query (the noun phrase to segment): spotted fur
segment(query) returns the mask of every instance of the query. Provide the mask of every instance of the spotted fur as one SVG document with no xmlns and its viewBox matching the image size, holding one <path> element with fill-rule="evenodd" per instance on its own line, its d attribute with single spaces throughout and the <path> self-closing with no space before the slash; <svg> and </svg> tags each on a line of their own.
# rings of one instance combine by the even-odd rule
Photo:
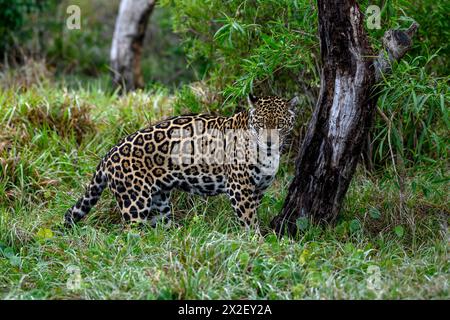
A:
<svg viewBox="0 0 450 320">
<path fill-rule="evenodd" d="M 171 215 L 170 194 L 173 188 L 204 196 L 211 196 L 223 193 L 227 194 L 238 217 L 243 225 L 258 227 L 256 211 L 264 192 L 273 180 L 278 166 L 279 157 L 277 152 L 271 152 L 271 141 L 261 134 L 264 129 L 272 129 L 279 134 L 280 148 L 293 126 L 295 113 L 291 110 L 297 99 L 289 101 L 276 97 L 257 98 L 252 96 L 249 99 L 250 109 L 236 114 L 230 117 L 213 116 L 205 114 L 173 117 L 129 135 L 112 148 L 100 162 L 84 195 L 65 215 L 66 224 L 71 225 L 83 218 L 98 201 L 103 191 L 107 185 L 115 197 L 124 221 L 149 221 L 153 224 L 161 219 L 169 223 Z M 203 142 L 212 144 L 208 133 L 212 130 L 221 133 L 231 130 L 246 132 L 245 141 L 256 141 L 257 149 L 269 150 L 265 157 L 259 157 L 251 163 L 233 160 L 225 163 L 211 163 L 195 162 L 195 151 L 193 147 L 195 138 L 203 135 Z M 218 144 L 215 148 L 229 157 L 230 152 L 226 145 L 230 146 L 230 142 Z M 173 159 L 174 150 L 178 150 L 180 155 L 188 158 L 178 162 Z M 250 155 L 246 144 L 242 149 L 246 158 Z M 276 169 L 267 173 L 267 166 Z M 187 133 L 180 139 L 179 132 Z"/>
</svg>

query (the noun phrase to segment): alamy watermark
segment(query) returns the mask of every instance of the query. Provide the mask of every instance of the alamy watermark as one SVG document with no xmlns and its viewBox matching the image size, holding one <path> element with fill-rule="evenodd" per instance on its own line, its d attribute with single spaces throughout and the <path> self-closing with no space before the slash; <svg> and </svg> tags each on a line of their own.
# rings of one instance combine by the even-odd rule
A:
<svg viewBox="0 0 450 320">
<path fill-rule="evenodd" d="M 69 5 L 66 9 L 66 13 L 69 15 L 66 20 L 66 27 L 70 30 L 81 30 L 81 8 L 77 5 Z M 365 14 L 367 18 L 366 17 L 367 28 L 372 30 L 373 29 L 381 29 L 381 8 L 377 5 L 371 5 L 367 7 Z"/>
<path fill-rule="evenodd" d="M 75 291 L 81 289 L 81 284 L 82 280 L 81 275 L 80 268 L 76 266 L 69 266 L 66 270 L 66 272 L 69 276 L 66 283 L 66 286 L 68 290 Z"/>
<path fill-rule="evenodd" d="M 367 28 L 370 29 L 381 29 L 381 10 L 379 6 L 375 5 L 371 5 L 366 9 L 367 23 Z"/>
<path fill-rule="evenodd" d="M 367 269 L 368 278 L 366 280 L 366 286 L 367 288 L 375 293 L 379 300 L 382 296 L 383 292 L 382 285 L 382 277 L 380 268 L 376 265 L 370 265 Z"/>
<path fill-rule="evenodd" d="M 66 20 L 66 27 L 70 30 L 80 30 L 81 28 L 81 10 L 79 6 L 75 5 L 71 5 L 67 7 L 66 12 L 69 16 Z"/>
<path fill-rule="evenodd" d="M 263 175 L 273 175 L 276 171 L 278 167 L 281 146 L 280 135 L 277 129 L 267 129 L 256 132 L 252 130 L 239 130 L 229 129 L 225 130 L 211 129 L 205 129 L 202 122 L 196 120 L 190 128 L 176 128 L 169 131 L 170 140 L 171 140 L 169 153 L 172 164 L 181 166 L 186 165 L 257 165 Z M 153 133 L 157 141 L 158 130 Z M 159 161 L 156 157 L 154 161 Z M 150 144 L 149 146 L 144 149 L 150 148 Z"/>
</svg>

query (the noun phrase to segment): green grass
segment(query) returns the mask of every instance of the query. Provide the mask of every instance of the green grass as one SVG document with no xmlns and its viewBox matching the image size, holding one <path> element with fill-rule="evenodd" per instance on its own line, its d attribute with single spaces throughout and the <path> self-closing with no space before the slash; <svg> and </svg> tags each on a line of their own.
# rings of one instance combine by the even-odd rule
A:
<svg viewBox="0 0 450 320">
<path fill-rule="evenodd" d="M 301 232 L 296 239 L 278 239 L 270 231 L 263 240 L 240 228 L 225 197 L 200 198 L 180 193 L 173 193 L 173 202 L 177 225 L 170 228 L 126 227 L 121 224 L 111 196 L 107 191 L 89 217 L 70 231 L 60 228 L 64 213 L 82 193 L 99 159 L 119 138 L 163 116 L 190 110 L 181 102 L 195 99 L 183 89 L 172 96 L 162 87 L 120 97 L 110 92 L 104 81 L 96 81 L 85 87 L 73 83 L 70 90 L 62 83 L 36 85 L 23 89 L 11 88 L 0 91 L 0 299 L 59 299 L 74 298 L 97 299 L 245 299 L 302 299 L 449 298 L 448 223 L 448 162 L 444 159 L 425 167 L 407 168 L 404 178 L 404 187 L 401 198 L 394 170 L 388 167 L 373 176 L 360 168 L 351 185 L 342 214 L 336 226 L 320 227 L 301 220 Z M 286 155 L 276 181 L 265 196 L 259 211 L 262 228 L 267 231 L 270 220 L 281 208 L 293 172 Z M 74 280 L 73 268 L 78 268 L 81 279 L 80 286 L 72 289 L 69 284 Z"/>
</svg>

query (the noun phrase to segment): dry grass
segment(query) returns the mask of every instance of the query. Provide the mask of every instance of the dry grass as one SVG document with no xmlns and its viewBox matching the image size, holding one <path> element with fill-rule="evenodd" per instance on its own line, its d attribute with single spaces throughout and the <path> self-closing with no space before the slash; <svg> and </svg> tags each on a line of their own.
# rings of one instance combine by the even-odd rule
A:
<svg viewBox="0 0 450 320">
<path fill-rule="evenodd" d="M 28 57 L 24 57 L 24 63 L 18 66 L 3 66 L 2 71 L 0 73 L 0 87 L 5 90 L 10 89 L 22 91 L 34 86 L 51 83 L 53 79 L 54 74 L 52 70 L 49 70 L 45 60 L 37 60 Z"/>
</svg>

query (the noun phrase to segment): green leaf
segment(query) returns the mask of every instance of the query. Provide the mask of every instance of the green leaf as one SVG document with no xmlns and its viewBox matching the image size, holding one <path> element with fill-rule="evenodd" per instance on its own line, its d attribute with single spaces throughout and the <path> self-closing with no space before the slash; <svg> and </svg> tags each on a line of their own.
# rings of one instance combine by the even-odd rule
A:
<svg viewBox="0 0 450 320">
<path fill-rule="evenodd" d="M 361 225 L 358 219 L 354 219 L 350 221 L 349 228 L 352 233 L 359 231 L 361 229 Z"/>
<path fill-rule="evenodd" d="M 303 284 L 299 283 L 299 284 L 294 285 L 291 290 L 294 299 L 301 299 L 303 296 L 306 290 L 306 286 Z"/>
<path fill-rule="evenodd" d="M 404 229 L 402 225 L 399 225 L 395 227 L 394 230 L 395 234 L 400 238 L 402 238 L 404 235 Z"/>
<path fill-rule="evenodd" d="M 14 267 L 16 267 L 20 266 L 21 260 L 22 259 L 18 256 L 14 255 L 9 258 L 9 260 L 10 264 Z"/>
<path fill-rule="evenodd" d="M 13 248 L 9 247 L 3 247 L 5 248 L 1 248 L 0 252 L 2 253 L 4 257 L 8 260 L 11 265 L 15 267 L 19 266 L 21 262 L 21 260 L 20 256 L 17 256 L 14 251 Z"/>
<path fill-rule="evenodd" d="M 347 235 L 349 227 L 348 225 L 349 225 L 347 221 L 343 221 L 336 226 L 335 230 L 336 234 L 340 236 L 344 236 Z"/>
<path fill-rule="evenodd" d="M 299 258 L 299 264 L 301 265 L 305 265 L 308 261 L 311 255 L 310 251 L 308 249 L 304 249 L 301 254 Z"/>
<path fill-rule="evenodd" d="M 377 219 L 377 220 L 381 218 L 381 213 L 377 208 L 373 208 L 373 207 L 369 209 L 369 214 L 373 219 Z"/>
<path fill-rule="evenodd" d="M 242 266 L 246 266 L 248 263 L 250 259 L 250 257 L 249 253 L 245 252 L 243 252 L 239 254 L 239 261 Z"/>
<path fill-rule="evenodd" d="M 52 230 L 45 228 L 39 228 L 38 232 L 36 234 L 37 238 L 41 240 L 45 240 L 53 238 L 54 235 Z"/>
<path fill-rule="evenodd" d="M 15 255 L 14 250 L 12 248 L 8 247 L 7 247 L 2 250 L 4 256 L 9 259 L 11 257 Z"/>
<path fill-rule="evenodd" d="M 238 248 L 239 250 L 240 244 L 236 242 L 232 242 L 230 245 L 232 251 L 236 251 Z"/>
<path fill-rule="evenodd" d="M 278 244 L 278 239 L 276 235 L 274 234 L 270 234 L 270 235 L 266 237 L 266 242 L 272 244 L 272 245 L 274 244 Z"/>
</svg>

